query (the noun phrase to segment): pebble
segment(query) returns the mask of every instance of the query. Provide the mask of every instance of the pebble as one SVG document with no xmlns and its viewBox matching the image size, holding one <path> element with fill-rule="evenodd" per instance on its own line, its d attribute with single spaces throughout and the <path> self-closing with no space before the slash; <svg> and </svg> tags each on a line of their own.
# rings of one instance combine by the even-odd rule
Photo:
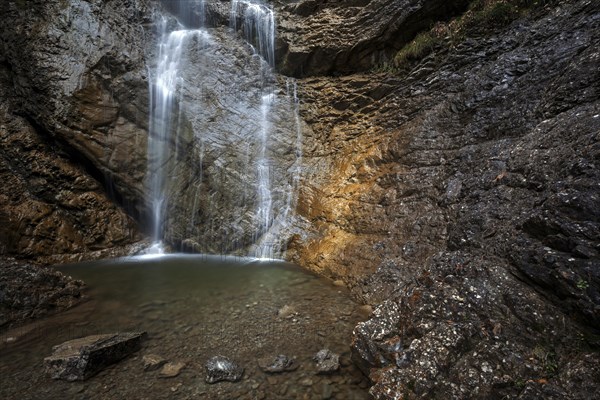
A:
<svg viewBox="0 0 600 400">
<path fill-rule="evenodd" d="M 178 376 L 183 368 L 185 368 L 186 364 L 182 362 L 172 362 L 165 364 L 162 368 L 159 373 L 159 377 L 162 378 L 172 378 Z"/>
<path fill-rule="evenodd" d="M 162 366 L 168 361 L 159 356 L 154 354 L 147 354 L 149 355 L 144 355 L 142 358 L 143 367 L 145 372 L 156 370 Z"/>
</svg>

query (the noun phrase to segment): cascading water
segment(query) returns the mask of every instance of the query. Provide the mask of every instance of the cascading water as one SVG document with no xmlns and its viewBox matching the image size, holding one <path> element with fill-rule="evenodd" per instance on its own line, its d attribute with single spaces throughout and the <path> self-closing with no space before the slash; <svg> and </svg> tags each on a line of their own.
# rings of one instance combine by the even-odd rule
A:
<svg viewBox="0 0 600 400">
<path fill-rule="evenodd" d="M 256 54 L 262 57 L 267 63 L 261 67 L 262 83 L 260 134 L 259 141 L 259 152 L 256 163 L 258 182 L 257 192 L 258 196 L 258 203 L 257 212 L 258 226 L 254 236 L 254 244 L 251 255 L 262 258 L 272 258 L 277 255 L 274 252 L 274 244 L 260 238 L 271 228 L 273 221 L 273 209 L 271 181 L 271 162 L 267 155 L 271 133 L 271 125 L 269 119 L 270 111 L 275 99 L 274 92 L 275 88 L 269 83 L 272 79 L 272 69 L 275 59 L 274 53 L 275 35 L 275 20 L 273 11 L 265 5 L 248 1 L 232 0 L 230 23 L 232 30 L 237 31 L 239 18 L 244 38 L 251 43 Z"/>
<path fill-rule="evenodd" d="M 147 175 L 150 191 L 150 202 L 149 206 L 152 213 L 152 228 L 153 252 L 163 253 L 164 220 L 169 200 L 165 193 L 166 182 L 168 178 L 168 164 L 170 153 L 171 141 L 178 138 L 179 126 L 174 110 L 177 99 L 179 79 L 179 68 L 183 50 L 189 37 L 193 35 L 202 35 L 207 36 L 205 32 L 198 30 L 187 30 L 181 29 L 168 32 L 167 27 L 167 20 L 163 18 L 161 22 L 161 41 L 159 45 L 157 68 L 155 74 L 150 81 L 150 116 L 149 127 Z"/>
<path fill-rule="evenodd" d="M 233 30 L 237 31 L 238 19 L 241 15 L 241 23 L 245 39 L 254 45 L 256 53 L 262 56 L 272 68 L 274 65 L 275 59 L 274 55 L 275 33 L 275 19 L 273 10 L 262 4 L 241 0 L 232 0 L 231 7 L 231 11 L 230 24 Z"/>
<path fill-rule="evenodd" d="M 297 107 L 296 87 L 293 81 L 288 82 L 287 91 L 279 89 L 274 69 L 275 20 L 273 11 L 267 5 L 246 1 L 232 0 L 230 12 L 230 28 L 240 33 L 245 43 L 231 35 L 231 31 L 220 27 L 211 28 L 211 44 L 193 47 L 190 38 L 209 35 L 204 31 L 182 29 L 171 19 L 170 25 L 176 29 L 169 32 L 164 22 L 158 63 L 152 77 L 151 131 L 148 148 L 148 178 L 153 214 L 153 238 L 157 242 L 181 243 L 184 248 L 202 252 L 248 255 L 263 258 L 281 258 L 290 233 L 289 222 L 295 205 L 302 137 Z M 168 6 L 187 16 L 182 20 L 191 21 L 190 15 L 194 15 L 193 24 L 206 20 L 207 16 L 196 17 L 205 11 L 204 2 L 180 2 Z M 195 166 L 187 172 L 175 166 L 187 153 Z"/>
</svg>

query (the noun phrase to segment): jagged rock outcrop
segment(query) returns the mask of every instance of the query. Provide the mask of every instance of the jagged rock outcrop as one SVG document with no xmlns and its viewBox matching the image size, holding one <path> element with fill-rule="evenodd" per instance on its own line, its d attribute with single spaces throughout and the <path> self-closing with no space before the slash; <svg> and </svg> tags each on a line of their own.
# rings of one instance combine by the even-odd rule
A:
<svg viewBox="0 0 600 400">
<path fill-rule="evenodd" d="M 80 303 L 84 297 L 83 293 L 84 283 L 66 276 L 59 272 L 48 268 L 28 264 L 11 259 L 0 260 L 1 275 L 0 273 L 0 329 L 11 327 L 28 320 L 42 317 L 68 309 Z"/>
<path fill-rule="evenodd" d="M 583 383 L 569 380 L 580 372 L 585 383 L 598 381 L 598 360 L 591 348 L 596 348 L 600 313 L 599 227 L 594 206 L 599 195 L 597 170 L 600 95 L 599 8 L 593 1 L 572 1 L 540 9 L 504 28 L 441 46 L 407 72 L 353 75 L 336 78 L 319 77 L 301 80 L 302 116 L 313 130 L 306 138 L 306 173 L 299 200 L 299 212 L 309 220 L 311 228 L 295 238 L 291 250 L 296 261 L 319 273 L 344 280 L 359 298 L 372 304 L 385 303 L 375 317 L 356 331 L 355 354 L 375 383 L 373 394 L 380 399 L 450 397 L 485 398 L 498 391 L 528 399 L 536 396 L 584 398 L 589 394 Z M 535 359 L 527 367 L 506 366 L 490 348 L 509 341 L 512 356 Z M 470 289 L 482 296 L 460 305 L 452 295 L 464 297 Z M 532 318 L 559 314 L 559 320 L 535 322 Z M 557 334 L 564 318 L 571 334 Z M 464 306 L 466 319 L 453 315 Z M 544 371 L 549 356 L 557 359 Z"/>
<path fill-rule="evenodd" d="M 2 72 L 2 145 L 3 175 L 12 185 L 5 185 L 2 204 L 3 226 L 2 253 L 33 257 L 46 262 L 69 260 L 68 254 L 93 252 L 124 245 L 140 239 L 136 222 L 113 203 L 119 202 L 134 217 L 140 214 L 139 204 L 143 198 L 142 184 L 146 166 L 145 158 L 147 115 L 148 103 L 142 25 L 151 14 L 146 1 L 89 2 L 33 1 L 6 1 L 0 5 L 3 19 L 13 21 L 0 27 L 0 68 Z"/>
<path fill-rule="evenodd" d="M 75 261 L 92 253 L 99 257 L 127 254 L 129 244 L 141 239 L 137 232 L 136 223 L 108 198 L 101 185 L 90 172 L 78 164 L 79 160 L 43 134 L 24 118 L 10 113 L 8 105 L 3 99 L 0 103 L 0 175 L 4 184 L 0 188 L 0 255 L 7 255 L 49 263 Z M 0 96 L 6 93 L 0 86 Z"/>
<path fill-rule="evenodd" d="M 433 22 L 447 19 L 466 8 L 469 0 L 453 0 L 449 1 L 429 0 L 304 0 L 290 3 L 279 8 L 278 27 L 278 37 L 279 67 L 283 73 L 298 77 L 316 75 L 345 74 L 351 72 L 368 70 L 387 61 L 420 31 L 429 28 Z"/>
</svg>

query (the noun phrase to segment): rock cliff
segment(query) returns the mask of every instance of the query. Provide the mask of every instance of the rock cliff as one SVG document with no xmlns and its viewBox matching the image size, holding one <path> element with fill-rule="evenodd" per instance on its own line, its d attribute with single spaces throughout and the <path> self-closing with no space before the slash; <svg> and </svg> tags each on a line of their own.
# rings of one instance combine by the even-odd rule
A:
<svg viewBox="0 0 600 400">
<path fill-rule="evenodd" d="M 382 303 L 371 320 L 356 327 L 354 347 L 356 359 L 376 384 L 371 391 L 377 399 L 414 398 L 499 398 L 503 396 L 527 398 L 584 398 L 590 394 L 571 378 L 576 375 L 587 383 L 599 380 L 597 350 L 599 318 L 599 228 L 597 214 L 598 184 L 598 136 L 600 131 L 599 6 L 586 0 L 537 7 L 509 22 L 457 38 L 445 37 L 425 57 L 391 71 L 301 79 L 302 116 L 313 129 L 305 143 L 307 170 L 299 201 L 299 212 L 310 220 L 310 228 L 292 242 L 293 259 L 317 272 L 347 282 L 358 298 L 373 304 Z"/>
</svg>

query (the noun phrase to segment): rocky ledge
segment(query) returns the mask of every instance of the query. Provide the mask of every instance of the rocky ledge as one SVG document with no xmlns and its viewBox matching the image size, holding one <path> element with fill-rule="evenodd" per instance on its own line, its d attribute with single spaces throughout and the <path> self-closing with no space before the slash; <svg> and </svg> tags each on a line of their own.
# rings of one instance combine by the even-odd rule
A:
<svg viewBox="0 0 600 400">
<path fill-rule="evenodd" d="M 49 268 L 32 265 L 9 259 L 0 261 L 1 272 L 0 277 L 0 330 L 33 318 L 37 318 L 65 310 L 81 302 L 83 298 L 84 283 L 66 276 Z"/>
</svg>

